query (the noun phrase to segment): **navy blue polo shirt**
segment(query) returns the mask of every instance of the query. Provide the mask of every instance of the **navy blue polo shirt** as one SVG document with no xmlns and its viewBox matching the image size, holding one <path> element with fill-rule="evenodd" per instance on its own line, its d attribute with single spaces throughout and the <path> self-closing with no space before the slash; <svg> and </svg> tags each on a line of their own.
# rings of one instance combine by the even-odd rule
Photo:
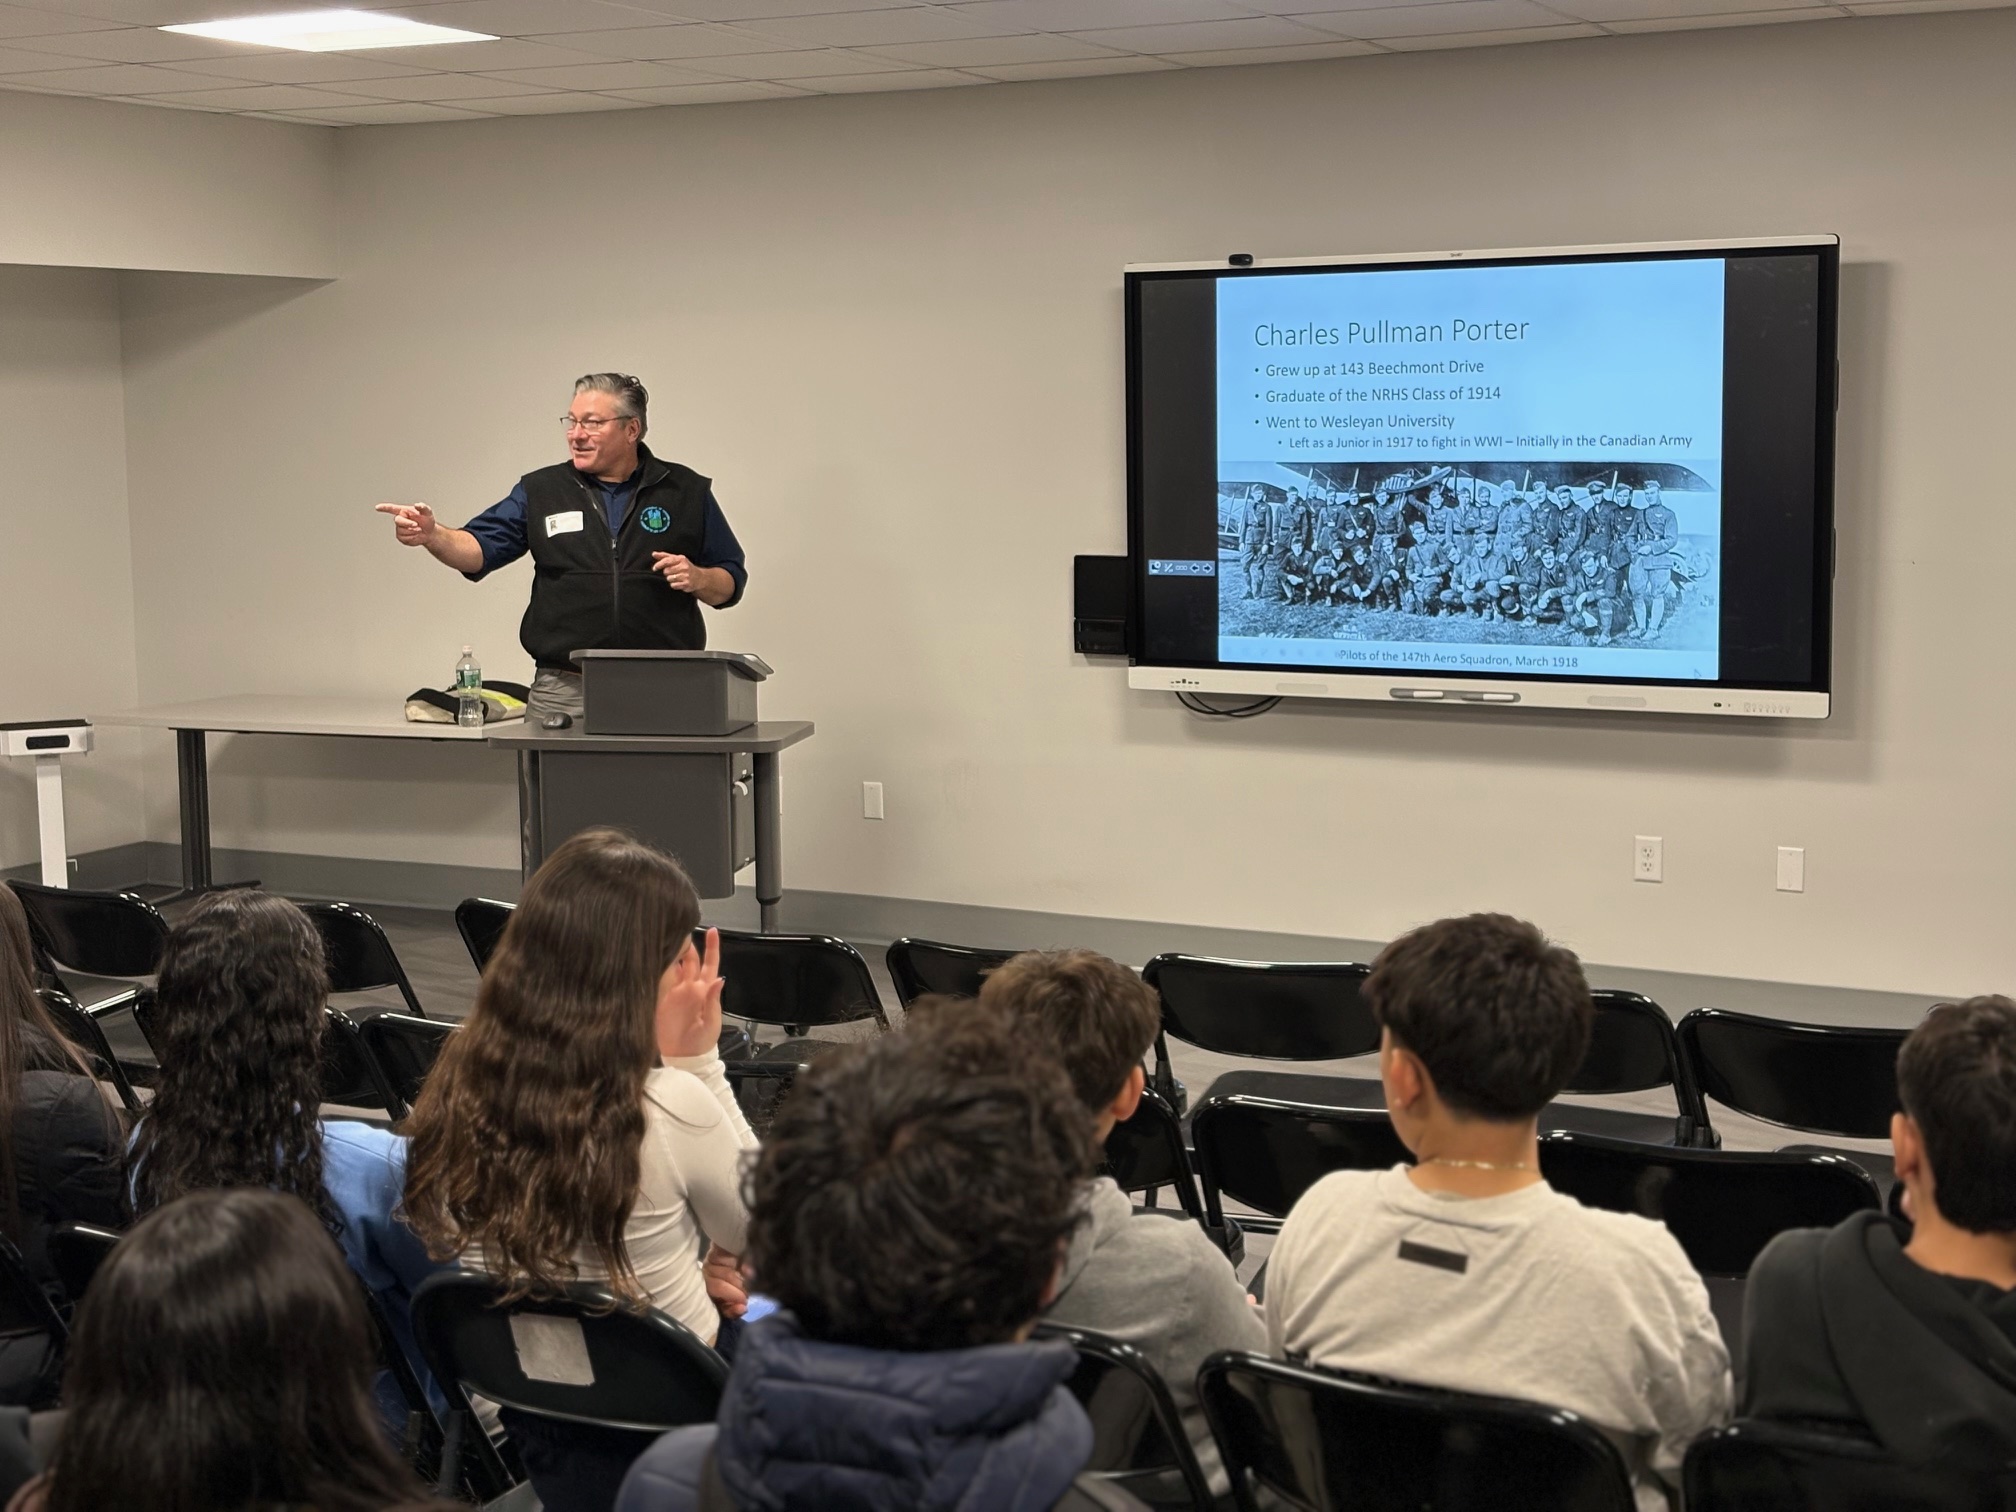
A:
<svg viewBox="0 0 2016 1512">
<path fill-rule="evenodd" d="M 529 549 L 527 514 L 529 502 L 521 482 L 507 497 L 475 517 L 462 527 L 475 537 L 482 552 L 482 565 L 479 571 L 464 575 L 474 582 L 524 556 Z M 703 541 L 700 552 L 692 559 L 696 565 L 726 570 L 734 581 L 733 593 L 719 608 L 730 607 L 739 601 L 747 582 L 744 553 L 710 489 L 704 504 Z M 598 488 L 612 538 L 619 532 L 637 487 L 643 463 L 629 478 L 613 483 L 583 475 L 581 480 Z"/>
</svg>

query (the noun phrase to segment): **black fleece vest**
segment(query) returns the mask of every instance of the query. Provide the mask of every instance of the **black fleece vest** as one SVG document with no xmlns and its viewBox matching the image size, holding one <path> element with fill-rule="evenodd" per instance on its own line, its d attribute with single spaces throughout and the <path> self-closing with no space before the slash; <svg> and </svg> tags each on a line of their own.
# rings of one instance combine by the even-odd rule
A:
<svg viewBox="0 0 2016 1512">
<path fill-rule="evenodd" d="M 539 667 L 572 671 L 571 653 L 581 649 L 705 649 L 707 631 L 695 596 L 669 587 L 651 564 L 657 551 L 696 558 L 702 549 L 710 480 L 679 464 L 662 462 L 640 447 L 641 478 L 613 543 L 597 486 L 568 462 L 530 472 L 521 480 L 528 500 L 526 526 L 536 579 L 521 627 L 521 644 Z"/>
</svg>

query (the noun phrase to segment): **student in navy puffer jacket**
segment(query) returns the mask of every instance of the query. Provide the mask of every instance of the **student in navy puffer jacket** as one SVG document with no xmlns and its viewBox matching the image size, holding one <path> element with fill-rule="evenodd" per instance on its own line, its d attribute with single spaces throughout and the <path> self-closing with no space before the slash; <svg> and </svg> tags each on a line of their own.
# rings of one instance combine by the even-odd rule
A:
<svg viewBox="0 0 2016 1512">
<path fill-rule="evenodd" d="M 1096 1163 L 1091 1121 L 1060 1066 L 1023 1042 L 1000 1017 L 963 1003 L 955 1013 L 913 1008 L 910 1027 L 821 1059 L 784 1104 L 747 1180 L 750 1219 L 747 1257 L 756 1285 L 785 1309 L 743 1333 L 716 1426 L 673 1430 L 641 1457 L 625 1481 L 616 1512 L 1034 1512 L 1140 1504 L 1078 1474 L 1093 1449 L 1091 1425 L 1065 1385 L 1076 1363 L 1067 1343 L 1028 1340 L 1079 1216 L 1078 1192 Z"/>
</svg>

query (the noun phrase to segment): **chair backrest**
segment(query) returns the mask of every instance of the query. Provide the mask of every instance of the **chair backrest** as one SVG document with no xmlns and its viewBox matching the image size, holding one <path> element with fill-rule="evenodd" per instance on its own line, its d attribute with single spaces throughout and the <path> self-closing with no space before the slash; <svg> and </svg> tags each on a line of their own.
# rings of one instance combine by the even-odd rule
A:
<svg viewBox="0 0 2016 1512">
<path fill-rule="evenodd" d="M 9 882 L 22 903 L 35 943 L 58 965 L 84 974 L 118 978 L 146 978 L 157 973 L 168 938 L 168 924 L 158 909 L 135 894 L 54 888 L 24 881 Z"/>
<path fill-rule="evenodd" d="M 2016 1503 L 2016 1467 L 1998 1474 L 1900 1463 L 1868 1440 L 1791 1424 L 1741 1420 L 1697 1438 L 1688 1449 L 1682 1471 L 1687 1512 L 2005 1512 Z"/>
<path fill-rule="evenodd" d="M 964 946 L 906 937 L 889 945 L 885 961 L 899 1000 L 906 1007 L 921 996 L 936 994 L 976 998 L 986 975 L 1021 952 Z"/>
<path fill-rule="evenodd" d="M 454 913 L 457 929 L 479 973 L 484 970 L 516 906 L 510 903 L 481 898 L 468 898 L 458 904 Z"/>
<path fill-rule="evenodd" d="M 49 1231 L 47 1245 L 50 1262 L 73 1308 L 81 1301 L 91 1281 L 122 1237 L 117 1231 L 85 1223 L 67 1222 L 56 1226 Z"/>
<path fill-rule="evenodd" d="M 336 1009 L 325 1009 L 325 1027 L 321 1050 L 321 1081 L 320 1094 L 322 1102 L 367 1109 L 383 1109 L 395 1123 L 404 1118 L 409 1110 L 404 1100 L 386 1079 L 367 1047 L 358 1023 Z"/>
<path fill-rule="evenodd" d="M 1663 1008 L 1644 995 L 1618 989 L 1596 989 L 1591 993 L 1596 1007 L 1589 1048 L 1580 1066 L 1562 1091 L 1564 1095 L 1611 1095 L 1672 1087 L 1678 1114 L 1675 1142 L 1682 1144 L 1713 1143 L 1704 1103 L 1690 1069 L 1681 1056 L 1673 1023 Z"/>
<path fill-rule="evenodd" d="M 324 942 L 331 991 L 338 994 L 397 988 L 412 1014 L 426 1017 L 393 946 L 379 923 L 365 910 L 344 902 L 301 904 L 302 910 L 316 926 Z"/>
<path fill-rule="evenodd" d="M 1071 1343 L 1079 1359 L 1068 1386 L 1091 1420 L 1095 1444 L 1085 1472 L 1116 1483 L 1149 1503 L 1168 1505 L 1175 1490 L 1186 1494 L 1191 1507 L 1204 1510 L 1214 1506 L 1209 1487 L 1168 1387 L 1147 1357 L 1131 1345 L 1096 1331 L 1040 1323 L 1035 1334 Z"/>
<path fill-rule="evenodd" d="M 1500 1512 L 1513 1508 L 1568 1512 L 1635 1512 L 1633 1490 L 1622 1456 L 1598 1429 L 1573 1413 L 1537 1404 L 1430 1390 L 1277 1362 L 1257 1355 L 1219 1354 L 1206 1361 L 1199 1379 L 1199 1394 L 1242 1508 L 1252 1512 L 1263 1490 L 1291 1507 L 1319 1512 Z"/>
<path fill-rule="evenodd" d="M 1708 1097 L 1755 1118 L 1803 1131 L 1857 1138 L 1888 1138 L 1891 1116 L 1898 1108 L 1894 1064 L 1907 1030 L 1829 1026 L 1787 1022 L 1705 1007 L 1683 1017 L 1677 1031 L 1680 1048 L 1700 1090 Z"/>
<path fill-rule="evenodd" d="M 681 1324 L 654 1309 L 626 1310 L 605 1286 L 576 1282 L 564 1296 L 503 1302 L 504 1288 L 495 1278 L 477 1272 L 445 1271 L 427 1279 L 414 1294 L 411 1317 L 417 1342 L 437 1381 L 455 1404 L 469 1390 L 503 1405 L 560 1420 L 651 1432 L 713 1420 L 727 1376 L 727 1364 Z"/>
<path fill-rule="evenodd" d="M 1116 1124 L 1104 1144 L 1104 1165 L 1122 1190 L 1130 1193 L 1167 1186 L 1173 1188 L 1185 1213 L 1202 1222 L 1204 1212 L 1197 1188 L 1196 1176 L 1178 1117 L 1168 1103 L 1152 1089 L 1146 1089 L 1133 1117 Z"/>
<path fill-rule="evenodd" d="M 1297 1199 L 1323 1176 L 1335 1171 L 1357 1169 L 1383 1170 L 1412 1159 L 1384 1112 L 1319 1106 L 1237 1094 L 1207 1097 L 1192 1119 L 1192 1133 L 1208 1222 L 1214 1228 L 1222 1222 L 1222 1197 L 1229 1196 L 1276 1220 L 1285 1217 Z M 1245 1227 L 1261 1227 L 1242 1217 Z"/>
<path fill-rule="evenodd" d="M 1260 963 L 1163 953 L 1149 961 L 1142 974 L 1161 999 L 1163 1032 L 1185 1042 L 1221 1054 L 1293 1061 L 1340 1059 L 1368 1053 L 1378 1048 L 1380 1033 L 1359 993 L 1369 967 L 1350 963 Z"/>
<path fill-rule="evenodd" d="M 1550 1185 L 1590 1207 L 1637 1214 L 1665 1223 L 1699 1273 L 1712 1276 L 1742 1277 L 1774 1235 L 1792 1228 L 1831 1227 L 1858 1211 L 1880 1206 L 1877 1184 L 1860 1166 L 1846 1157 L 1816 1152 L 1743 1152 L 1653 1145 L 1575 1132 L 1548 1132 L 1540 1141 L 1540 1169 Z"/>
<path fill-rule="evenodd" d="M 54 1405 L 69 1329 L 48 1295 L 31 1275 L 21 1254 L 11 1239 L 0 1233 L 0 1341 L 9 1356 L 9 1389 L 0 1396 L 0 1405 L 39 1408 Z M 31 1350 L 39 1352 L 30 1360 Z"/>
<path fill-rule="evenodd" d="M 461 1025 L 451 1021 L 423 1019 L 401 1014 L 385 1013 L 365 1020 L 359 1027 L 364 1046 L 392 1091 L 410 1108 L 418 1099 L 421 1087 L 446 1041 Z"/>
<path fill-rule="evenodd" d="M 873 1017 L 884 1029 L 888 1023 L 871 971 L 859 951 L 845 941 L 830 936 L 765 934 L 721 929 L 720 934 L 720 971 L 725 980 L 723 1015 L 756 1023 L 802 1027 L 836 1024 Z"/>
<path fill-rule="evenodd" d="M 141 1108 L 141 1102 L 131 1081 L 112 1049 L 99 1022 L 63 988 L 45 986 L 38 989 L 38 996 L 67 1040 L 92 1063 L 95 1074 L 113 1086 L 127 1110 L 136 1114 Z"/>
</svg>

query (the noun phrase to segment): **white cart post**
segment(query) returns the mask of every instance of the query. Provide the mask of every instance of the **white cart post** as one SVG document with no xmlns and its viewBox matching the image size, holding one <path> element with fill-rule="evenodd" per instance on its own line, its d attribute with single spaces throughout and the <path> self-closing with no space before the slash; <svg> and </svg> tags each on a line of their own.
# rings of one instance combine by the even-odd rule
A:
<svg viewBox="0 0 2016 1512">
<path fill-rule="evenodd" d="M 67 842 L 62 785 L 61 759 L 64 755 L 88 753 L 92 747 L 92 728 L 84 719 L 0 724 L 0 753 L 9 757 L 31 756 L 35 759 L 41 869 L 41 880 L 44 886 L 66 888 L 68 880 Z"/>
</svg>

